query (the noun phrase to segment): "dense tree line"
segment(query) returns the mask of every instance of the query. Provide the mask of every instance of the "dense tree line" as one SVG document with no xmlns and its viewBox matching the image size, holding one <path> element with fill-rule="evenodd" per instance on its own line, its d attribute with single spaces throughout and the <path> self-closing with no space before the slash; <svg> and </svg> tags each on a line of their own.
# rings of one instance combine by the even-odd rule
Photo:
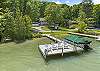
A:
<svg viewBox="0 0 100 71">
<path fill-rule="evenodd" d="M 71 6 L 69 6 L 65 4 L 57 4 L 53 2 L 44 2 L 41 7 L 40 10 L 40 17 L 41 17 L 45 18 L 48 23 L 50 24 L 55 23 L 55 24 L 57 23 L 58 25 L 58 22 L 60 26 L 66 27 L 70 27 L 70 25 L 72 25 L 80 23 L 86 23 L 83 25 L 86 25 L 92 27 L 96 27 L 100 28 L 100 25 L 99 12 L 100 14 L 99 9 L 100 7 L 99 6 L 100 4 L 94 5 L 92 1 L 93 0 L 84 0 L 79 4 Z"/>
<path fill-rule="evenodd" d="M 7 38 L 8 39 L 12 40 L 15 41 L 13 40 L 21 41 L 26 39 L 30 39 L 32 36 L 32 21 L 38 20 L 37 19 L 38 14 L 37 13 L 38 9 L 35 7 L 30 5 L 36 5 L 36 3 L 38 4 L 37 2 L 33 1 L 35 2 L 32 1 L 31 3 L 31 0 L 0 0 L 0 40 L 1 42 L 5 42 Z M 33 12 L 33 8 L 34 8 L 35 12 Z M 34 4 L 31 4 L 32 3 Z M 34 16 L 35 15 L 37 16 Z"/>
<path fill-rule="evenodd" d="M 84 0 L 79 4 L 71 6 L 69 6 L 65 4 L 59 4 L 53 3 L 53 2 L 48 4 L 45 9 L 45 14 L 44 15 L 46 16 L 44 16 L 48 23 L 55 23 L 56 25 L 56 22 L 60 24 L 60 26 L 63 26 L 68 27 L 66 26 L 70 27 L 68 26 L 73 25 L 73 23 L 76 23 L 77 24 L 82 22 L 83 24 L 83 22 L 89 26 L 96 27 L 100 27 L 99 23 L 100 25 L 99 12 L 100 14 L 99 9 L 100 7 L 99 6 L 100 4 L 96 5 L 93 4 L 92 0 Z"/>
<path fill-rule="evenodd" d="M 71 6 L 64 4 L 57 4 L 53 2 L 40 1 L 34 0 L 0 0 L 0 41 L 5 41 L 5 39 L 10 38 L 12 40 L 21 40 L 30 39 L 32 36 L 32 22 L 38 22 L 39 20 L 39 18 L 43 18 L 50 24 L 48 25 L 55 24 L 59 24 L 60 26 L 67 27 L 69 28 L 70 26 L 78 24 L 77 25 L 77 27 L 80 26 L 82 27 L 82 29 L 79 27 L 80 30 L 84 29 L 87 26 L 99 27 L 100 29 L 100 4 L 94 5 L 92 1 L 93 0 L 84 0 L 79 4 Z"/>
</svg>

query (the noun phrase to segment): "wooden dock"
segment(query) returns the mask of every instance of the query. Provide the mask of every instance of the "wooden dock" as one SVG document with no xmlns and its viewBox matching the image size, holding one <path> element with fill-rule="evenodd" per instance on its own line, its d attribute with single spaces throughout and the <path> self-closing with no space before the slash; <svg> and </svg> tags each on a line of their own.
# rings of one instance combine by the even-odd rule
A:
<svg viewBox="0 0 100 71">
<path fill-rule="evenodd" d="M 63 40 L 63 41 L 52 36 L 48 34 L 42 34 L 42 35 L 51 39 L 57 42 L 58 43 L 52 44 L 39 45 L 39 49 L 46 60 L 46 57 L 52 55 L 61 54 L 63 56 L 64 53 L 69 53 L 79 51 L 83 51 L 84 50 L 84 46 L 82 45 L 77 45 L 70 43 L 67 42 Z M 97 38 L 98 37 L 92 36 L 93 37 Z M 83 34 L 80 35 L 85 36 Z M 79 35 L 78 33 L 77 35 Z M 87 36 L 89 36 L 88 34 Z M 90 37 L 91 37 L 91 36 L 90 35 Z"/>
<path fill-rule="evenodd" d="M 100 37 L 99 35 L 96 39 L 96 40 L 100 41 Z"/>
<path fill-rule="evenodd" d="M 59 42 L 60 43 L 53 44 L 39 45 L 39 49 L 46 60 L 46 57 L 52 55 L 61 54 L 63 56 L 64 53 L 68 53 L 78 51 L 82 51 L 83 49 L 79 47 L 75 47 L 75 46 L 67 43 Z"/>
<path fill-rule="evenodd" d="M 54 37 L 49 34 L 42 34 L 42 36 L 44 36 L 53 40 L 57 42 L 60 42 L 63 41 Z"/>
</svg>

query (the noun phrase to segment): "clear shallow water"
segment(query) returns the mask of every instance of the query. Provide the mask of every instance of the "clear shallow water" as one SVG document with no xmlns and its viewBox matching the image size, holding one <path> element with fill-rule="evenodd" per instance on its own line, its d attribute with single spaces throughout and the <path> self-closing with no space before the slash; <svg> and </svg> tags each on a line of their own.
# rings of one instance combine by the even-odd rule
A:
<svg viewBox="0 0 100 71">
<path fill-rule="evenodd" d="M 93 43 L 92 48 L 93 46 L 93 51 L 84 53 L 83 54 L 79 54 L 77 55 L 73 54 L 69 55 L 71 54 L 64 55 L 64 57 L 61 57 L 61 55 L 57 56 L 54 56 L 50 58 L 49 59 L 47 63 L 42 57 L 39 51 L 38 50 L 37 46 L 34 46 L 36 44 L 32 41 L 26 42 L 22 44 L 18 44 L 17 47 L 13 48 L 14 44 L 12 44 L 12 47 L 8 48 L 7 49 L 7 45 L 5 48 L 0 48 L 0 71 L 99 71 L 100 69 L 100 42 L 98 42 L 94 40 L 93 39 L 92 45 Z M 31 47 L 32 44 L 34 47 Z M 23 47 L 23 45 L 25 46 L 27 47 Z M 18 47 L 19 46 L 21 47 Z"/>
</svg>

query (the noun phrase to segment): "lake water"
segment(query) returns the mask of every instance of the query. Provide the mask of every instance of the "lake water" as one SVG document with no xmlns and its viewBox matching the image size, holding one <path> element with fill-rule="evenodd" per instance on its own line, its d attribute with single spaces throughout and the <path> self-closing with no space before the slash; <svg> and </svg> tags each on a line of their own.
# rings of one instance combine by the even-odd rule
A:
<svg viewBox="0 0 100 71">
<path fill-rule="evenodd" d="M 17 48 L 12 48 L 11 46 L 11 49 L 8 49 L 6 46 L 5 49 L 2 49 L 1 47 L 0 52 L 0 71 L 99 71 L 100 69 L 100 42 L 98 42 L 94 40 L 93 40 L 92 44 L 93 50 L 89 52 L 78 54 L 74 55 L 76 54 L 68 54 L 63 56 L 65 57 L 60 56 L 62 55 L 57 56 L 57 55 L 52 57 L 47 60 L 49 61 L 45 61 L 42 56 L 40 52 L 39 52 L 37 47 L 31 47 L 31 45 L 33 45 L 36 43 L 32 44 L 33 43 L 32 41 L 28 42 L 27 42 L 24 44 L 18 44 L 18 46 L 24 46 L 22 45 L 28 46 L 30 45 L 30 47 L 24 48 L 26 47 L 19 48 L 21 47 Z M 14 46 L 13 44 L 12 46 Z"/>
<path fill-rule="evenodd" d="M 58 56 L 52 57 L 55 59 L 50 58 L 47 64 L 48 65 L 44 65 L 44 68 L 40 67 L 42 68 L 40 69 L 45 69 L 41 71 L 99 71 L 100 69 L 100 42 L 98 42 L 94 40 L 93 39 L 92 45 L 93 43 L 92 48 L 93 46 L 93 51 L 88 52 L 77 55 L 78 54 L 74 55 L 75 54 L 67 55 L 63 56 L 65 57 L 59 57 L 61 56 L 57 57 Z"/>
</svg>

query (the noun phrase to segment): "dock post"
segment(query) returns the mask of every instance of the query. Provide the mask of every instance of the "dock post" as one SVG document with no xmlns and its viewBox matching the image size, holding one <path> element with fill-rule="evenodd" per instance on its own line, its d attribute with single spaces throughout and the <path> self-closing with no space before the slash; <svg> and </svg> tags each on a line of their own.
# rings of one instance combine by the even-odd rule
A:
<svg viewBox="0 0 100 71">
<path fill-rule="evenodd" d="M 64 51 L 63 53 L 64 47 L 64 43 L 62 42 L 63 43 L 62 48 L 62 57 L 64 55 Z"/>
<path fill-rule="evenodd" d="M 62 49 L 62 57 L 63 55 L 63 47 Z"/>
<path fill-rule="evenodd" d="M 45 52 L 44 56 L 46 60 L 46 58 L 48 53 L 48 50 L 46 48 L 44 54 Z"/>
</svg>

